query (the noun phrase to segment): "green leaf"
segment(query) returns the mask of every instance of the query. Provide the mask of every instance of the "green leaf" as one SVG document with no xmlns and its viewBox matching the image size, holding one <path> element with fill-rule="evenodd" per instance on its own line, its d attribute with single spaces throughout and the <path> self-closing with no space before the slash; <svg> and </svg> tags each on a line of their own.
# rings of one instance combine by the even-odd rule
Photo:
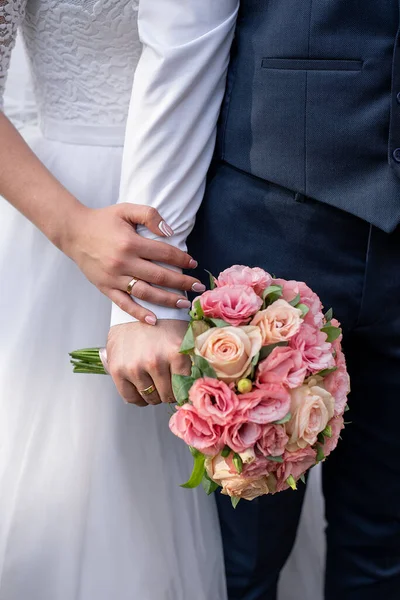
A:
<svg viewBox="0 0 400 600">
<path fill-rule="evenodd" d="M 205 269 L 209 276 L 210 290 L 213 290 L 216 286 L 215 282 L 215 278 L 210 271 L 209 271 Z"/>
<path fill-rule="evenodd" d="M 305 476 L 306 475 L 302 474 L 299 479 L 304 483 L 302 484 L 306 484 L 306 481 Z"/>
<path fill-rule="evenodd" d="M 194 307 L 197 317 L 197 318 L 201 319 L 204 315 L 204 312 L 201 305 L 200 300 L 196 300 L 194 303 Z"/>
<path fill-rule="evenodd" d="M 205 456 L 199 452 L 194 458 L 194 463 L 192 473 L 189 479 L 186 483 L 181 485 L 181 487 L 186 488 L 192 489 L 200 485 L 202 481 L 203 477 L 205 471 L 204 470 Z"/>
<path fill-rule="evenodd" d="M 261 348 L 259 360 L 263 360 L 269 356 L 276 347 L 284 346 L 288 346 L 288 341 L 283 341 L 285 342 L 280 342 L 273 344 L 268 345 Z"/>
<path fill-rule="evenodd" d="M 235 453 L 233 457 L 233 463 L 238 473 L 241 474 L 243 469 L 243 462 L 239 454 Z"/>
<path fill-rule="evenodd" d="M 189 391 L 195 381 L 192 377 L 175 374 L 172 374 L 172 386 L 175 398 L 177 403 L 181 405 L 187 402 L 189 395 Z"/>
<path fill-rule="evenodd" d="M 301 297 L 300 299 L 300 294 L 297 294 L 295 298 L 289 302 L 290 305 L 294 307 L 295 307 L 300 303 Z"/>
<path fill-rule="evenodd" d="M 229 446 L 225 445 L 224 449 L 222 450 L 221 455 L 223 458 L 227 458 L 231 452 L 231 448 L 230 450 Z"/>
<path fill-rule="evenodd" d="M 331 307 L 324 315 L 327 322 L 330 322 L 332 320 L 333 316 L 333 310 Z"/>
<path fill-rule="evenodd" d="M 310 310 L 308 306 L 302 303 L 300 303 L 296 305 L 297 310 L 298 309 L 301 310 L 302 315 L 301 315 L 303 319 L 308 313 L 309 311 Z"/>
<path fill-rule="evenodd" d="M 191 446 L 188 446 L 189 449 L 193 457 L 196 457 L 201 454 L 201 452 L 195 448 Z"/>
<path fill-rule="evenodd" d="M 249 376 L 251 380 L 252 379 L 254 378 L 255 371 L 259 361 L 260 357 L 260 352 L 258 352 L 252 359 L 251 364 L 252 368 Z"/>
<path fill-rule="evenodd" d="M 296 482 L 293 476 L 291 475 L 287 478 L 286 482 L 294 491 L 298 489 L 297 488 Z"/>
<path fill-rule="evenodd" d="M 346 404 L 344 411 L 345 412 L 349 411 L 350 409 L 350 407 Z"/>
<path fill-rule="evenodd" d="M 318 463 L 324 460 L 325 458 L 323 447 L 322 445 L 318 444 L 317 447 L 317 455 L 316 459 L 317 463 Z"/>
<path fill-rule="evenodd" d="M 192 379 L 195 380 L 196 380 L 202 377 L 202 374 L 200 370 L 197 366 L 193 365 L 192 364 L 191 375 Z"/>
<path fill-rule="evenodd" d="M 332 437 L 332 427 L 329 425 L 328 424 L 324 430 L 323 430 L 322 434 L 327 437 L 330 438 Z"/>
<path fill-rule="evenodd" d="M 325 438 L 323 432 L 320 432 L 317 437 L 319 443 L 321 443 L 323 445 L 325 442 Z"/>
<path fill-rule="evenodd" d="M 212 318 L 207 320 L 212 323 L 215 326 L 220 328 L 225 327 L 231 326 L 229 323 L 221 319 L 216 319 Z"/>
<path fill-rule="evenodd" d="M 193 364 L 201 371 L 202 377 L 206 377 L 217 378 L 216 372 L 215 371 L 211 365 L 209 365 L 208 361 L 202 357 L 200 356 L 194 355 L 192 359 L 193 360 Z"/>
<path fill-rule="evenodd" d="M 189 325 L 185 335 L 182 342 L 179 352 L 182 354 L 187 354 L 191 352 L 194 348 L 195 343 L 193 330 L 191 325 Z"/>
<path fill-rule="evenodd" d="M 321 329 L 321 331 L 327 334 L 327 340 L 328 342 L 332 342 L 336 340 L 341 335 L 342 331 L 342 329 L 338 327 L 335 327 L 331 325 L 327 325 Z"/>
<path fill-rule="evenodd" d="M 322 370 L 315 374 L 318 376 L 325 377 L 334 372 L 338 369 L 337 368 L 336 366 L 331 368 Z"/>
<path fill-rule="evenodd" d="M 265 307 L 279 299 L 282 295 L 282 286 L 278 285 L 272 285 L 267 288 L 263 291 L 262 297 L 264 301 L 264 307 Z"/>
<path fill-rule="evenodd" d="M 205 491 L 207 495 L 211 495 L 213 493 L 218 489 L 219 485 L 212 480 L 205 471 L 203 477 L 202 482 L 203 488 Z"/>
<path fill-rule="evenodd" d="M 290 420 L 292 416 L 290 412 L 286 415 L 286 416 L 279 420 L 275 422 L 274 423 L 274 424 L 279 425 L 284 424 L 290 421 Z"/>
<path fill-rule="evenodd" d="M 236 508 L 239 503 L 241 499 L 237 497 L 232 496 L 231 498 L 231 502 L 234 509 L 236 509 Z"/>
<path fill-rule="evenodd" d="M 193 334 L 195 338 L 202 334 L 210 329 L 210 324 L 203 319 L 199 320 L 193 320 L 191 324 L 192 330 L 193 330 Z"/>
<path fill-rule="evenodd" d="M 281 456 L 272 457 L 274 456 L 268 456 L 267 459 L 268 460 L 279 463 L 283 463 L 283 457 Z"/>
</svg>

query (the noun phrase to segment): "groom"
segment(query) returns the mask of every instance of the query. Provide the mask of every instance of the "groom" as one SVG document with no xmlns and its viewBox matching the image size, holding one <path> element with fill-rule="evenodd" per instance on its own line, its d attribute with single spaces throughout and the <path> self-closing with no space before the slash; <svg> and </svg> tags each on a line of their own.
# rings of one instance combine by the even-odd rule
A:
<svg viewBox="0 0 400 600">
<path fill-rule="evenodd" d="M 324 465 L 323 480 L 328 525 L 325 600 L 398 600 L 400 596 L 400 210 L 400 81 L 399 0 L 140 0 L 139 24 L 144 50 L 135 79 L 127 137 L 121 200 L 154 205 L 175 230 L 173 242 L 183 248 L 197 218 L 188 246 L 201 267 L 216 273 L 233 264 L 257 265 L 281 277 L 307 281 L 342 323 L 352 387 L 348 424 L 338 449 Z M 275 600 L 278 577 L 294 543 L 305 488 L 241 503 L 234 512 L 227 498 L 218 495 L 230 600 Z M 111 370 L 121 394 L 134 404 L 141 401 L 137 391 L 154 384 L 156 390 L 145 399 L 150 403 L 171 399 L 170 372 L 188 368 L 175 353 L 186 326 L 175 311 L 160 312 L 156 328 L 133 322 L 115 306 L 108 348 Z M 205 180 L 215 144 L 215 130 L 218 141 L 205 188 Z"/>
</svg>

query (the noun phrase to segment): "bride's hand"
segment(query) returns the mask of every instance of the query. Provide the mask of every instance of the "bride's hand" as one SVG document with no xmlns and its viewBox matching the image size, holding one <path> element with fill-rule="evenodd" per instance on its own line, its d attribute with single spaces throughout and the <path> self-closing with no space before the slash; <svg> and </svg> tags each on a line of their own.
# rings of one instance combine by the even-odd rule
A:
<svg viewBox="0 0 400 600">
<path fill-rule="evenodd" d="M 150 327 L 142 323 L 130 323 L 113 326 L 110 330 L 107 345 L 107 353 L 108 369 L 120 394 L 126 402 L 140 406 L 145 406 L 162 402 L 174 402 L 171 380 L 171 374 L 179 374 L 186 375 L 190 374 L 191 362 L 188 356 L 179 354 L 179 349 L 188 325 L 187 321 L 171 320 L 161 320 L 156 327 Z M 150 388 L 154 385 L 154 391 L 147 395 L 140 395 L 141 391 Z"/>
<path fill-rule="evenodd" d="M 155 314 L 135 302 L 127 292 L 128 285 L 134 278 L 138 280 L 133 287 L 131 295 L 143 300 L 163 306 L 185 309 L 189 308 L 190 304 L 185 296 L 159 289 L 153 285 L 179 290 L 204 291 L 204 286 L 196 279 L 167 268 L 159 266 L 153 263 L 158 262 L 186 269 L 196 268 L 197 264 L 188 254 L 166 243 L 147 239 L 136 234 L 136 224 L 143 225 L 156 235 L 168 238 L 173 234 L 172 230 L 162 219 L 156 209 L 150 207 L 126 203 L 99 209 L 82 208 L 70 227 L 66 226 L 65 238 L 62 250 L 73 259 L 88 279 L 102 292 L 124 311 L 139 320 L 154 325 L 156 321 Z"/>
</svg>

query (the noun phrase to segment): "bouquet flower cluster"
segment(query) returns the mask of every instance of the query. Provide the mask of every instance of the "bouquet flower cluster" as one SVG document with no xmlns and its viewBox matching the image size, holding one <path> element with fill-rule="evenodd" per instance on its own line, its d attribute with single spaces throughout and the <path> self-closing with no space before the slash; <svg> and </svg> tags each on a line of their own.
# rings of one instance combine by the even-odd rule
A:
<svg viewBox="0 0 400 600">
<path fill-rule="evenodd" d="M 211 288 L 193 302 L 189 326 L 180 351 L 191 356 L 192 371 L 190 376 L 173 375 L 173 387 L 178 406 L 170 421 L 170 430 L 189 446 L 194 457 L 193 475 L 183 487 L 194 487 L 202 483 L 208 494 L 222 487 L 222 493 L 231 496 L 234 507 L 240 499 L 251 500 L 261 495 L 272 494 L 289 488 L 296 489 L 298 480 L 313 466 L 327 457 L 337 445 L 341 429 L 349 391 L 349 379 L 341 346 L 341 330 L 330 309 L 324 316 L 320 299 L 305 283 L 274 278 L 262 269 L 236 265 L 222 272 L 217 279 L 210 276 Z"/>
<path fill-rule="evenodd" d="M 221 487 L 221 493 L 231 496 L 234 507 L 241 499 L 250 500 L 262 495 L 273 494 L 289 488 L 296 489 L 298 480 L 305 482 L 305 472 L 326 458 L 336 447 L 344 424 L 343 414 L 347 408 L 347 398 L 350 388 L 345 359 L 341 346 L 342 334 L 339 322 L 333 318 L 332 309 L 324 314 L 321 300 L 305 283 L 274 278 L 262 269 L 236 265 L 224 271 L 216 278 L 210 275 L 211 288 L 193 301 L 191 319 L 179 352 L 190 356 L 192 367 L 190 376 L 173 374 L 172 381 L 177 406 L 170 420 L 170 430 L 188 445 L 194 458 L 193 473 L 183 487 L 194 488 L 201 484 L 209 495 Z M 94 348 L 71 352 L 75 373 L 106 373 L 105 349 Z"/>
</svg>

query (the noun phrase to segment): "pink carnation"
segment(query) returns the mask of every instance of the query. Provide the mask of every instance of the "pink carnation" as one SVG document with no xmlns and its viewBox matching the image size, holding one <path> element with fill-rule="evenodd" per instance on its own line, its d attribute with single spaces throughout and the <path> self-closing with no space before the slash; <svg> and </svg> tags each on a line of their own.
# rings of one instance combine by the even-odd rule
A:
<svg viewBox="0 0 400 600">
<path fill-rule="evenodd" d="M 235 265 L 225 270 L 221 273 L 216 281 L 218 287 L 238 285 L 248 286 L 253 288 L 257 295 L 261 295 L 264 290 L 271 284 L 272 279 L 270 275 L 262 269 L 257 267 L 253 268 L 241 265 Z"/>
<path fill-rule="evenodd" d="M 177 408 L 177 412 L 172 416 L 169 422 L 170 429 L 174 435 L 184 440 L 186 444 L 195 448 L 206 455 L 216 455 L 224 446 L 222 439 L 222 430 L 221 426 L 211 424 L 200 416 L 192 405 L 188 404 L 182 406 Z"/>
<path fill-rule="evenodd" d="M 281 425 L 267 424 L 262 427 L 262 434 L 256 445 L 257 448 L 263 456 L 281 456 L 284 452 L 289 439 L 285 431 L 285 427 Z"/>
<path fill-rule="evenodd" d="M 287 479 L 292 475 L 296 482 L 300 477 L 314 465 L 316 464 L 316 451 L 309 447 L 297 450 L 294 452 L 285 452 L 284 457 L 283 455 L 284 462 L 278 465 L 278 468 L 276 472 L 277 480 L 277 491 L 288 489 Z"/>
<path fill-rule="evenodd" d="M 253 447 L 261 435 L 261 427 L 254 423 L 244 422 L 240 422 L 235 424 L 229 425 L 225 428 L 223 437 L 225 446 L 227 444 L 235 453 L 241 453 L 248 449 Z"/>
<path fill-rule="evenodd" d="M 343 416 L 337 416 L 330 420 L 328 424 L 332 430 L 332 436 L 329 438 L 325 436 L 325 442 L 323 447 L 323 451 L 326 458 L 334 449 L 335 449 L 338 443 L 341 431 L 344 427 L 344 421 Z"/>
<path fill-rule="evenodd" d="M 289 302 L 293 300 L 298 295 L 300 295 L 300 303 L 305 304 L 310 310 L 304 318 L 305 322 L 320 328 L 323 326 L 323 307 L 319 296 L 314 292 L 303 282 L 298 282 L 293 280 L 287 281 L 280 279 L 273 280 L 273 285 L 281 285 L 283 289 L 282 291 L 284 299 Z"/>
<path fill-rule="evenodd" d="M 307 371 L 307 366 L 304 364 L 302 355 L 299 350 L 295 350 L 289 347 L 276 347 L 267 358 L 259 363 L 256 375 L 256 381 L 258 386 L 262 388 L 264 384 L 277 383 L 293 388 L 300 386 L 303 382 Z"/>
<path fill-rule="evenodd" d="M 209 317 L 222 319 L 234 326 L 238 326 L 243 324 L 247 324 L 252 316 L 257 313 L 262 304 L 262 300 L 254 291 L 250 286 L 237 286 L 228 286 L 216 288 L 213 290 L 207 291 L 199 297 L 200 302 L 205 316 Z"/>
<path fill-rule="evenodd" d="M 335 366 L 332 344 L 326 341 L 327 334 L 308 324 L 304 323 L 301 327 L 299 332 L 289 341 L 292 348 L 300 351 L 302 355 L 303 361 L 311 373 L 316 373 L 327 368 L 331 368 Z"/>
<path fill-rule="evenodd" d="M 324 378 L 324 388 L 334 397 L 335 403 L 335 415 L 342 415 L 347 404 L 347 396 L 350 391 L 350 379 L 347 371 L 345 359 L 343 352 L 338 348 L 336 356 L 336 362 L 337 370 Z"/>
<path fill-rule="evenodd" d="M 263 424 L 273 423 L 282 419 L 289 413 L 291 400 L 289 392 L 281 385 L 277 384 L 264 384 L 261 388 L 257 388 L 248 393 L 239 395 L 239 409 L 248 420 L 254 423 Z"/>
<path fill-rule="evenodd" d="M 189 400 L 196 409 L 199 416 L 206 421 L 212 424 L 226 425 L 231 421 L 233 416 L 239 405 L 238 398 L 229 386 L 224 382 L 214 378 L 210 378 L 206 377 L 195 381 L 189 392 Z"/>
<path fill-rule="evenodd" d="M 260 453 L 256 453 L 255 459 L 251 462 L 243 466 L 243 471 L 242 473 L 244 477 L 259 477 L 268 476 L 276 470 L 278 463 L 267 459 Z"/>
</svg>

